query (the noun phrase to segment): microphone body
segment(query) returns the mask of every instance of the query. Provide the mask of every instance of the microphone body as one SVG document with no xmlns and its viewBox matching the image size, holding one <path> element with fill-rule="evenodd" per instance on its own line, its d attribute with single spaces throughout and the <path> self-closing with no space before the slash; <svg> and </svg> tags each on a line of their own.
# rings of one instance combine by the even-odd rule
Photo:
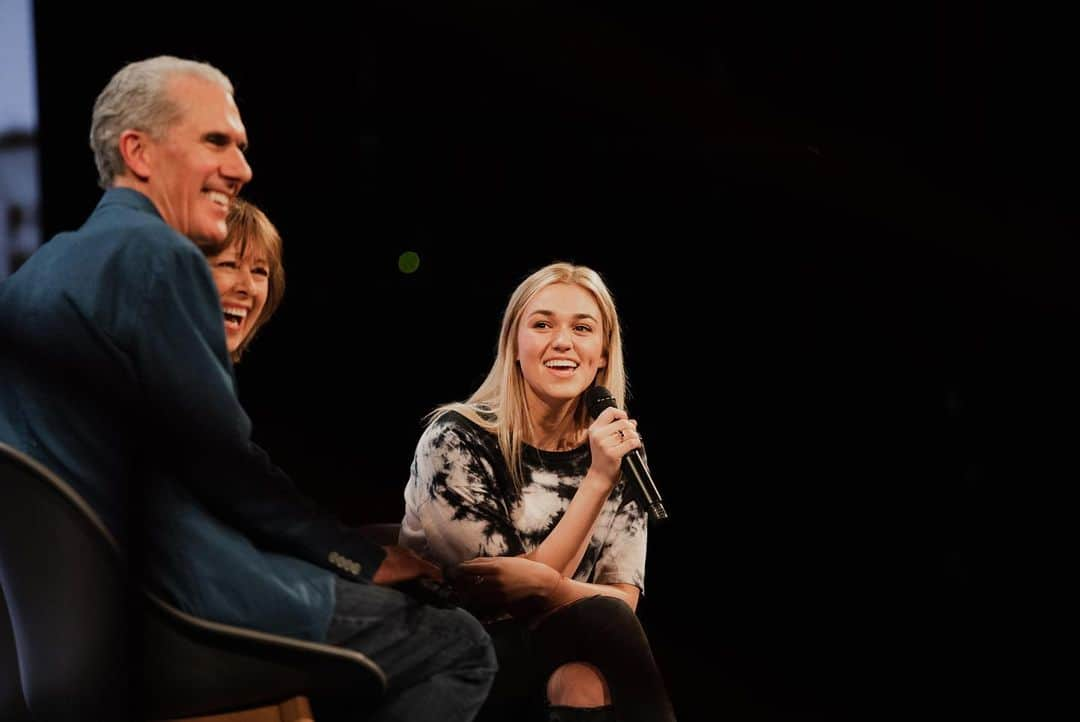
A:
<svg viewBox="0 0 1080 722">
<path fill-rule="evenodd" d="M 632 450 L 623 457 L 621 466 L 624 477 L 628 478 L 638 491 L 648 513 L 658 522 L 669 518 L 660 494 L 644 461 L 640 448 Z M 617 406 L 615 399 L 605 387 L 595 386 L 587 391 L 586 400 L 590 415 L 594 419 L 607 408 Z"/>
</svg>

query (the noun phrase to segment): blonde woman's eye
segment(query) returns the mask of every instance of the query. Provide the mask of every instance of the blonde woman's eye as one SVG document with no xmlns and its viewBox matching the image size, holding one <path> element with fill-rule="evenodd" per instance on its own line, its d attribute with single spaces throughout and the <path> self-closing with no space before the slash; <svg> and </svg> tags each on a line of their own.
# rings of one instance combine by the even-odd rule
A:
<svg viewBox="0 0 1080 722">
<path fill-rule="evenodd" d="M 253 269 L 253 273 L 264 276 L 269 276 L 269 269 L 262 267 L 258 267 Z"/>
</svg>

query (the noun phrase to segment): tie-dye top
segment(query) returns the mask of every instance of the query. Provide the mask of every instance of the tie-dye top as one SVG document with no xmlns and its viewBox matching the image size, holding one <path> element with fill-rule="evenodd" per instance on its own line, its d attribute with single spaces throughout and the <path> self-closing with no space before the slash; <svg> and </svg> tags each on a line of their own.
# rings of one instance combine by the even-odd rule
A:
<svg viewBox="0 0 1080 722">
<path fill-rule="evenodd" d="M 569 451 L 543 451 L 530 446 L 523 446 L 524 485 L 518 493 L 499 449 L 497 437 L 457 413 L 450 412 L 428 426 L 418 443 L 405 492 L 406 509 L 400 532 L 400 544 L 446 568 L 478 556 L 514 556 L 534 550 L 558 523 L 591 464 L 589 443 Z M 627 583 L 644 590 L 647 526 L 645 513 L 636 500 L 624 498 L 626 484 L 620 481 L 603 506 L 589 544 L 573 577 L 577 581 L 606 584 Z"/>
</svg>

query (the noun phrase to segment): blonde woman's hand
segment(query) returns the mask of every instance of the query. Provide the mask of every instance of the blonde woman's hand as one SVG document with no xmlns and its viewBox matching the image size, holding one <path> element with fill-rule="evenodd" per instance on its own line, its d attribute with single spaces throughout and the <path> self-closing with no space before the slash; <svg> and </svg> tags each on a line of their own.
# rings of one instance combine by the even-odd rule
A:
<svg viewBox="0 0 1080 722">
<path fill-rule="evenodd" d="M 606 484 L 609 491 L 617 482 L 621 472 L 621 461 L 626 454 L 642 445 L 637 429 L 637 422 L 629 418 L 626 412 L 614 407 L 609 407 L 602 412 L 589 427 L 589 439 L 592 459 L 590 473 L 595 475 L 597 480 Z"/>
<path fill-rule="evenodd" d="M 468 608 L 507 611 L 515 616 L 526 616 L 544 608 L 548 598 L 562 579 L 562 575 L 546 565 L 523 557 L 481 557 L 459 564 L 450 577 L 455 590 Z"/>
</svg>

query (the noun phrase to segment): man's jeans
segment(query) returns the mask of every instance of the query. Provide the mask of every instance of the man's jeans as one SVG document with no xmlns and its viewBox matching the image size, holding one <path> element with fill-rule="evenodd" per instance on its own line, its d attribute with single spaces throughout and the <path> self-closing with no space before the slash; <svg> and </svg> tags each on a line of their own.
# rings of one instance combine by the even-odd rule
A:
<svg viewBox="0 0 1080 722">
<path fill-rule="evenodd" d="M 385 722 L 470 722 L 487 696 L 497 668 L 494 651 L 490 639 L 480 623 L 464 610 L 439 608 L 423 604 L 396 590 L 376 585 L 355 583 L 337 578 L 336 583 L 336 603 L 327 634 L 327 643 L 359 651 L 380 665 L 388 679 L 387 695 L 370 719 Z"/>
</svg>

